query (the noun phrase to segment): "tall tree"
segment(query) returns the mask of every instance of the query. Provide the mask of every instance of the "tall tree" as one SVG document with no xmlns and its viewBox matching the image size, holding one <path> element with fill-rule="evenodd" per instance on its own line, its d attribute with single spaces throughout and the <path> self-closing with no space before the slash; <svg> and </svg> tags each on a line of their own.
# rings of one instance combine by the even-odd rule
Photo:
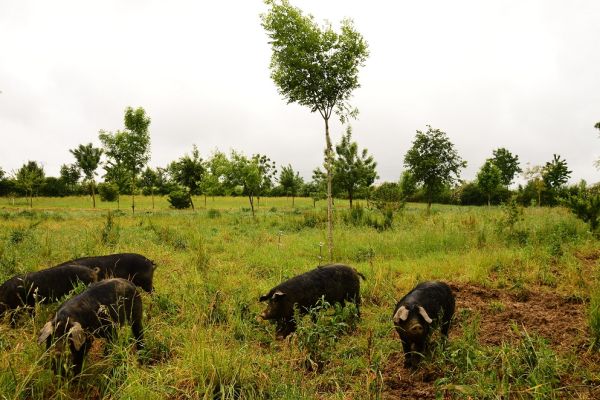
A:
<svg viewBox="0 0 600 400">
<path fill-rule="evenodd" d="M 86 180 L 89 184 L 91 189 L 93 205 L 95 209 L 95 180 L 96 170 L 98 167 L 102 153 L 102 149 L 93 147 L 92 143 L 88 143 L 87 145 L 80 144 L 77 148 L 70 150 L 76 160 L 76 165 L 83 171 Z"/>
<path fill-rule="evenodd" d="M 477 175 L 477 185 L 485 195 L 486 193 L 488 206 L 492 205 L 491 204 L 491 197 L 497 190 L 500 184 L 503 184 L 507 181 L 502 179 L 505 177 L 502 172 L 493 159 L 488 159 L 483 165 L 479 171 Z"/>
<path fill-rule="evenodd" d="M 132 200 L 132 212 L 135 213 L 135 203 L 136 181 L 139 175 L 149 160 L 150 156 L 150 138 L 148 130 L 151 121 L 142 107 L 135 109 L 127 106 L 124 116 L 124 120 L 125 130 L 113 133 L 101 131 L 99 137 L 105 148 L 106 154 L 109 159 L 110 168 L 117 172 L 122 172 L 121 167 L 126 171 L 129 176 L 131 188 Z"/>
<path fill-rule="evenodd" d="M 32 207 L 32 201 L 34 192 L 44 183 L 45 174 L 42 166 L 35 161 L 27 161 L 16 173 L 16 179 L 17 185 L 29 195 L 30 201 L 30 207 Z"/>
<path fill-rule="evenodd" d="M 286 195 L 292 197 L 292 207 L 294 207 L 294 200 L 302 186 L 304 182 L 302 178 L 297 171 L 296 173 L 290 164 L 287 166 L 283 166 L 280 173 L 279 182 L 284 191 Z"/>
<path fill-rule="evenodd" d="M 335 32 L 330 24 L 319 26 L 312 17 L 303 15 L 300 9 L 294 7 L 287 1 L 266 0 L 265 2 L 270 8 L 269 12 L 262 16 L 262 26 L 267 31 L 272 49 L 271 76 L 277 87 L 280 94 L 290 103 L 298 103 L 321 115 L 325 125 L 325 163 L 327 172 L 328 224 L 328 240 L 329 258 L 333 261 L 333 207 L 332 194 L 333 152 L 329 129 L 329 121 L 334 111 L 342 121 L 357 115 L 357 110 L 352 108 L 349 103 L 353 91 L 360 86 L 358 82 L 358 72 L 368 56 L 368 46 L 360 33 L 356 31 L 351 20 L 345 18 L 341 23 L 340 33 Z"/>
<path fill-rule="evenodd" d="M 495 165 L 500 170 L 501 174 L 501 182 L 504 186 L 508 187 L 512 182 L 516 174 L 522 172 L 517 155 L 513 155 L 510 151 L 505 148 L 499 148 L 493 151 L 493 156 L 492 161 Z"/>
<path fill-rule="evenodd" d="M 567 164 L 566 160 L 562 159 L 562 161 L 560 155 L 554 154 L 553 158 L 550 162 L 546 162 L 545 167 L 544 165 L 542 176 L 545 184 L 548 189 L 555 191 L 561 187 L 567 182 L 571 175 L 572 171 L 568 170 Z"/>
<path fill-rule="evenodd" d="M 422 184 L 426 194 L 428 203 L 428 213 L 430 210 L 432 201 L 434 196 L 440 192 L 445 185 L 449 185 L 455 182 L 460 176 L 460 170 L 466 167 L 466 163 L 458 154 L 445 132 L 427 125 L 428 129 L 426 133 L 418 130 L 412 146 L 405 155 L 404 164 L 413 174 L 415 181 Z"/>
<path fill-rule="evenodd" d="M 193 145 L 191 156 L 186 154 L 178 160 L 171 163 L 168 167 L 174 180 L 179 184 L 187 188 L 192 208 L 195 210 L 192 195 L 199 194 L 200 185 L 205 173 L 205 168 L 203 160 L 200 156 L 199 151 L 196 145 Z"/>
<path fill-rule="evenodd" d="M 334 184 L 346 192 L 349 198 L 350 208 L 352 208 L 354 195 L 358 191 L 362 189 L 368 189 L 378 177 L 376 170 L 377 165 L 372 156 L 368 155 L 367 149 L 363 149 L 359 154 L 358 144 L 352 141 L 352 129 L 348 125 L 345 136 L 343 135 L 340 142 L 335 148 L 337 156 L 334 161 L 334 173 L 333 178 Z"/>
</svg>

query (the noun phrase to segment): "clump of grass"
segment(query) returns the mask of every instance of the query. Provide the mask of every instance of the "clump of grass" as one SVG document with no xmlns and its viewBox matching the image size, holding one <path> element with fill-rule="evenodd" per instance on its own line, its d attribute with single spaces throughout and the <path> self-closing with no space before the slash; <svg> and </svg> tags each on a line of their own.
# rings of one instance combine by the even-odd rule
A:
<svg viewBox="0 0 600 400">
<path fill-rule="evenodd" d="M 592 347 L 600 350 L 600 286 L 596 286 L 591 292 L 589 308 L 589 315 L 588 317 L 590 328 L 592 335 Z"/>
<path fill-rule="evenodd" d="M 221 217 L 221 213 L 219 210 L 215 209 L 209 209 L 207 213 L 208 218 L 213 219 Z"/>
<path fill-rule="evenodd" d="M 105 222 L 104 226 L 101 232 L 101 240 L 102 244 L 106 246 L 113 247 L 117 244 L 119 238 L 120 230 L 119 226 L 116 224 L 111 211 L 108 211 Z"/>
</svg>

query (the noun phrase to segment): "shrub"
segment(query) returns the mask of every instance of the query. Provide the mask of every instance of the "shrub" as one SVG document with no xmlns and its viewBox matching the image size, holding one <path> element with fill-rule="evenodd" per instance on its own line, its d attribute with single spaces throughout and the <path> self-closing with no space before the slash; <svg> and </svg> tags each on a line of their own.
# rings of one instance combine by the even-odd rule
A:
<svg viewBox="0 0 600 400">
<path fill-rule="evenodd" d="M 302 318 L 296 310 L 294 318 L 298 323 L 296 332 L 296 336 L 299 349 L 305 353 L 306 357 L 304 361 L 306 367 L 310 370 L 321 371 L 325 364 L 330 360 L 334 353 L 335 343 L 339 340 L 340 336 L 355 329 L 358 322 L 358 316 L 356 307 L 353 303 L 349 303 L 345 308 L 338 304 L 335 305 L 333 315 L 328 315 L 327 311 L 330 309 L 330 304 L 322 298 L 309 312 L 310 318 Z"/>
<path fill-rule="evenodd" d="M 392 182 L 384 182 L 373 190 L 371 199 L 376 208 L 380 210 L 388 209 L 389 208 L 393 210 L 399 210 L 403 208 L 405 204 L 405 198 L 402 193 L 400 186 L 396 183 Z"/>
<path fill-rule="evenodd" d="M 209 209 L 207 214 L 208 218 L 213 219 L 220 217 L 221 215 L 220 211 L 216 209 Z"/>
<path fill-rule="evenodd" d="M 579 218 L 585 222 L 588 223 L 592 232 L 596 232 L 600 224 L 600 194 L 595 194 L 584 192 L 576 196 L 571 196 L 565 202 L 566 206 Z"/>
<path fill-rule="evenodd" d="M 590 297 L 589 314 L 589 322 L 590 328 L 592 335 L 592 345 L 596 348 L 600 348 L 600 286 L 597 286 L 592 292 Z"/>
<path fill-rule="evenodd" d="M 173 191 L 169 193 L 167 199 L 170 204 L 172 208 L 179 209 L 186 209 L 191 207 L 191 199 L 189 195 L 186 191 L 178 189 Z"/>
<path fill-rule="evenodd" d="M 113 202 L 117 200 L 119 195 L 119 189 L 117 185 L 113 183 L 100 183 L 97 187 L 99 196 L 102 201 L 109 202 Z"/>
<path fill-rule="evenodd" d="M 113 246 L 117 243 L 119 236 L 119 227 L 115 223 L 113 218 L 113 214 L 110 210 L 107 214 L 106 221 L 101 233 L 101 241 L 103 245 L 109 246 Z"/>
</svg>

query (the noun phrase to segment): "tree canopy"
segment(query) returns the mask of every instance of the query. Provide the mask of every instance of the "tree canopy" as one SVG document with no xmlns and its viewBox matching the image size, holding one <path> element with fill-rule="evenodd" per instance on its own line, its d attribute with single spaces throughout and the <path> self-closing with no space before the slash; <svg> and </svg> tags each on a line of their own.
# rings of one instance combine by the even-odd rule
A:
<svg viewBox="0 0 600 400">
<path fill-rule="evenodd" d="M 504 184 L 505 180 L 502 179 L 505 177 L 502 172 L 493 159 L 488 159 L 483 165 L 479 171 L 477 175 L 477 184 L 483 193 L 487 195 L 488 206 L 491 205 L 491 197 L 493 193 L 497 190 L 500 184 Z"/>
<path fill-rule="evenodd" d="M 95 209 L 95 180 L 96 170 L 100 162 L 100 159 L 103 152 L 102 149 L 93 147 L 92 143 L 88 143 L 87 145 L 80 144 L 77 148 L 70 150 L 76 160 L 76 164 L 84 173 L 86 180 L 90 184 L 92 196 L 93 206 Z"/>
<path fill-rule="evenodd" d="M 513 154 L 505 148 L 499 148 L 493 151 L 493 156 L 492 161 L 494 165 L 498 168 L 501 174 L 501 182 L 504 186 L 508 187 L 512 182 L 516 174 L 523 172 L 519 164 L 518 156 Z"/>
<path fill-rule="evenodd" d="M 191 155 L 186 154 L 178 160 L 171 163 L 168 168 L 171 173 L 171 175 L 176 182 L 188 189 L 190 204 L 194 210 L 194 204 L 191 196 L 199 194 L 200 185 L 205 172 L 204 162 L 200 156 L 199 151 L 196 145 L 193 145 L 193 149 Z"/>
<path fill-rule="evenodd" d="M 422 184 L 427 196 L 428 202 L 428 209 L 430 209 L 434 195 L 440 192 L 444 186 L 452 184 L 458 180 L 460 176 L 460 170 L 466 167 L 466 161 L 463 161 L 447 136 L 445 132 L 427 125 L 428 129 L 425 133 L 418 130 L 412 146 L 405 155 L 404 164 L 410 171 L 413 175 L 415 181 Z"/>
<path fill-rule="evenodd" d="M 302 178 L 297 171 L 296 173 L 290 164 L 287 166 L 283 166 L 280 173 L 279 182 L 284 191 L 285 194 L 292 197 L 292 206 L 294 206 L 294 199 L 298 194 L 304 182 Z"/>
<path fill-rule="evenodd" d="M 566 184 L 571 175 L 572 171 L 568 170 L 567 164 L 566 160 L 562 159 L 558 154 L 553 154 L 553 159 L 545 164 L 542 175 L 545 184 L 547 188 L 551 190 L 555 190 Z"/>
<path fill-rule="evenodd" d="M 30 200 L 30 207 L 32 207 L 33 197 L 34 192 L 44 183 L 45 174 L 42 166 L 35 161 L 29 161 L 23 165 L 15 174 L 17 186 L 29 194 Z"/>
</svg>

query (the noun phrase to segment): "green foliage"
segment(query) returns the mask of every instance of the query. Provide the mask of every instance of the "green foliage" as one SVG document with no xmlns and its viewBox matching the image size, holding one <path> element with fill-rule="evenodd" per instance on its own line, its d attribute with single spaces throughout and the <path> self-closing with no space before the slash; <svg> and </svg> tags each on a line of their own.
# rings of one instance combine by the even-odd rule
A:
<svg viewBox="0 0 600 400">
<path fill-rule="evenodd" d="M 76 148 L 70 150 L 76 160 L 76 167 L 82 170 L 87 180 L 91 182 L 96 174 L 96 170 L 98 167 L 102 153 L 102 149 L 93 147 L 93 143 L 89 143 L 86 145 L 81 144 Z M 74 177 L 75 170 L 68 169 L 64 172 Z"/>
<path fill-rule="evenodd" d="M 481 168 L 477 175 L 477 184 L 483 193 L 487 194 L 488 206 L 491 205 L 491 197 L 494 192 L 497 191 L 503 179 L 502 172 L 496 165 L 492 159 L 488 159 Z"/>
<path fill-rule="evenodd" d="M 378 186 L 372 191 L 370 200 L 375 207 L 381 211 L 388 209 L 394 210 L 396 211 L 402 209 L 405 205 L 405 197 L 399 184 L 392 182 L 384 182 Z"/>
<path fill-rule="evenodd" d="M 592 232 L 596 232 L 600 224 L 600 194 L 594 194 L 588 191 L 582 191 L 578 196 L 572 196 L 565 200 L 565 205 L 570 209 L 572 213 L 585 222 L 588 223 Z"/>
<path fill-rule="evenodd" d="M 221 213 L 219 210 L 215 209 L 209 209 L 207 213 L 208 218 L 213 219 L 221 217 Z"/>
<path fill-rule="evenodd" d="M 376 170 L 377 165 L 372 156 L 368 155 L 367 149 L 363 149 L 359 154 L 357 142 L 352 142 L 352 129 L 348 125 L 345 136 L 343 135 L 340 142 L 335 148 L 336 156 L 333 163 L 333 184 L 338 187 L 337 192 L 345 192 L 348 196 L 351 208 L 353 199 L 357 191 L 367 190 L 378 177 Z"/>
<path fill-rule="evenodd" d="M 461 159 L 445 132 L 427 125 L 428 129 L 426 133 L 418 130 L 412 146 L 405 155 L 404 164 L 414 176 L 415 181 L 422 184 L 428 199 L 428 205 L 430 206 L 434 195 L 440 192 L 445 185 L 449 185 L 456 181 L 459 177 L 461 169 L 466 167 L 466 162 Z"/>
<path fill-rule="evenodd" d="M 572 172 L 568 169 L 566 160 L 561 160 L 559 155 L 554 154 L 552 161 L 546 163 L 543 170 L 542 176 L 546 187 L 552 190 L 556 190 L 564 185 L 568 180 Z"/>
<path fill-rule="evenodd" d="M 191 157 L 186 154 L 178 160 L 173 162 L 167 167 L 170 172 L 173 179 L 176 183 L 186 188 L 190 197 L 190 203 L 193 209 L 194 205 L 191 196 L 195 194 L 199 194 L 199 190 L 205 171 L 205 169 L 203 161 L 199 154 L 198 148 L 194 144 Z"/>
<path fill-rule="evenodd" d="M 28 194 L 30 198 L 30 206 L 32 206 L 32 201 L 34 192 L 44 183 L 44 179 L 45 175 L 43 167 L 34 161 L 28 161 L 17 171 L 16 176 L 16 182 L 19 188 L 20 188 Z"/>
<path fill-rule="evenodd" d="M 298 195 L 301 188 L 304 183 L 302 177 L 300 177 L 299 173 L 294 171 L 291 165 L 283 166 L 280 173 L 279 182 L 283 190 L 284 194 L 290 196 L 295 197 Z"/>
<path fill-rule="evenodd" d="M 517 154 L 513 156 L 511 152 L 505 148 L 499 148 L 493 151 L 493 157 L 491 160 L 494 165 L 499 169 L 501 178 L 500 177 L 501 184 L 507 187 L 511 184 L 516 174 L 522 172 L 522 169 L 520 167 Z"/>
<path fill-rule="evenodd" d="M 598 349 L 600 349 L 600 286 L 596 285 L 591 292 L 589 307 L 588 318 L 593 341 L 592 345 Z"/>
<path fill-rule="evenodd" d="M 105 223 L 103 228 L 101 232 L 101 240 L 102 244 L 109 247 L 113 247 L 117 244 L 120 234 L 120 230 L 119 226 L 115 223 L 113 213 L 110 211 L 108 211 Z"/>
<path fill-rule="evenodd" d="M 107 180 L 111 180 L 119 185 L 123 185 L 125 181 L 129 180 L 131 193 L 135 195 L 136 187 L 136 180 L 150 158 L 150 139 L 148 128 L 151 122 L 144 109 L 140 107 L 136 109 L 127 106 L 125 111 L 124 120 L 125 130 L 112 133 L 103 131 L 100 131 L 99 138 L 103 145 L 107 159 L 105 168 L 107 172 Z M 132 196 L 132 211 L 135 211 L 135 200 Z"/>
<path fill-rule="evenodd" d="M 172 208 L 179 209 L 186 209 L 191 207 L 191 197 L 188 192 L 184 190 L 179 189 L 173 191 L 168 195 L 167 199 Z"/>
<path fill-rule="evenodd" d="M 417 190 L 417 182 L 415 179 L 413 174 L 410 171 L 404 170 L 401 175 L 399 184 L 401 193 L 404 198 L 408 198 L 412 196 Z"/>
<path fill-rule="evenodd" d="M 354 28 L 351 20 L 346 19 L 341 22 L 340 33 L 336 33 L 329 24 L 322 27 L 318 26 L 311 16 L 304 16 L 300 9 L 292 6 L 286 1 L 267 0 L 268 12 L 262 15 L 262 25 L 269 37 L 272 49 L 271 76 L 278 88 L 280 94 L 290 103 L 294 102 L 310 108 L 311 112 L 318 111 L 325 120 L 329 119 L 335 107 L 341 116 L 351 111 L 348 102 L 353 91 L 359 87 L 358 78 L 359 67 L 363 65 L 368 55 L 367 44 L 362 37 Z"/>
<path fill-rule="evenodd" d="M 109 202 L 113 202 L 117 200 L 119 196 L 119 189 L 117 185 L 113 183 L 106 182 L 98 184 L 98 192 L 102 201 Z"/>
<path fill-rule="evenodd" d="M 310 371 L 321 371 L 326 364 L 331 358 L 334 353 L 335 347 L 342 335 L 354 331 L 359 320 L 356 308 L 353 303 L 349 303 L 344 307 L 336 303 L 332 316 L 328 312 L 331 308 L 330 304 L 322 298 L 319 301 L 309 312 L 310 318 L 302 318 L 297 311 L 294 317 L 298 324 L 297 326 L 296 335 L 298 346 L 305 356 L 304 364 Z"/>
</svg>

